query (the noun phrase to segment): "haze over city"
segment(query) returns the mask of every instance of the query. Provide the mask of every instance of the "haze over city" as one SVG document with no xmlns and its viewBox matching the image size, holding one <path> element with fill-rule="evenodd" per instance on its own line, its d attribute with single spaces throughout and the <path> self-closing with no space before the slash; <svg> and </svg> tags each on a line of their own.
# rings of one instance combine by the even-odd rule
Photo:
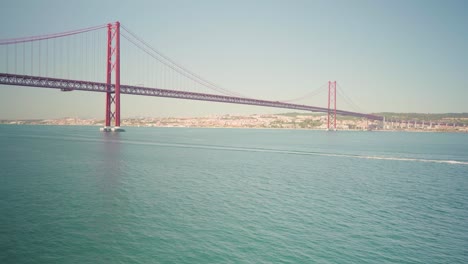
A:
<svg viewBox="0 0 468 264">
<path fill-rule="evenodd" d="M 328 82 L 336 80 L 349 97 L 365 112 L 418 112 L 423 113 L 466 112 L 468 56 L 466 49 L 468 45 L 468 19 L 465 14 L 468 7 L 466 1 L 225 1 L 144 1 L 115 3 L 110 1 L 80 1 L 71 3 L 60 1 L 11 1 L 3 4 L 0 21 L 3 26 L 0 35 L 1 39 L 60 32 L 107 23 L 118 20 L 159 50 L 187 68 L 222 87 L 250 97 L 271 100 L 285 100 L 301 96 L 319 88 Z M 78 92 L 62 93 L 55 90 L 2 86 L 0 100 L 0 119 L 80 117 L 103 118 L 104 94 Z M 196 116 L 216 114 L 229 114 L 278 113 L 284 110 L 247 106 L 124 95 L 122 99 L 122 116 Z M 326 97 L 323 93 L 297 103 L 326 107 Z M 337 107 L 347 110 L 355 110 L 341 99 Z M 106 72 L 102 69 L 103 79 Z"/>
</svg>

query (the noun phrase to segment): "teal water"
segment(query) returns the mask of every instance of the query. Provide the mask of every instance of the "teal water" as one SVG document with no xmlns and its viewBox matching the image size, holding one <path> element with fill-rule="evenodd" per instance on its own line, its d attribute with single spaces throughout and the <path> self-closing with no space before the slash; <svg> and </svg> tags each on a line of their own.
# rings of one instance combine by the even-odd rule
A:
<svg viewBox="0 0 468 264">
<path fill-rule="evenodd" d="M 372 132 L 338 132 L 238 129 L 143 128 L 127 128 L 127 132 L 118 134 L 99 133 L 97 127 L 0 126 L 0 263 L 468 263 L 468 134 Z"/>
</svg>

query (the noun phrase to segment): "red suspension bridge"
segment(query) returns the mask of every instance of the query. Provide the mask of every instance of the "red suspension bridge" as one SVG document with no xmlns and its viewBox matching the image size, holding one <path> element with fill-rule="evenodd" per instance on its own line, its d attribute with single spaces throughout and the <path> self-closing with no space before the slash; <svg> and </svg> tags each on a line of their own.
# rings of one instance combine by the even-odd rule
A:
<svg viewBox="0 0 468 264">
<path fill-rule="evenodd" d="M 384 121 L 384 117 L 371 114 L 337 109 L 337 82 L 328 82 L 328 107 L 320 107 L 291 103 L 296 100 L 272 101 L 251 98 L 223 88 L 201 77 L 177 63 L 151 46 L 119 22 L 110 24 L 53 34 L 11 39 L 0 40 L 1 54 L 4 64 L 0 76 L 0 84 L 7 85 L 59 89 L 63 91 L 88 91 L 105 93 L 105 126 L 101 131 L 124 131 L 120 127 L 121 94 L 126 94 L 184 99 L 291 109 L 315 112 L 328 113 L 328 129 L 336 130 L 336 115 L 352 116 L 372 120 Z M 323 90 L 324 86 L 307 96 L 312 96 Z M 146 85 L 128 85 L 132 83 L 141 83 L 145 81 Z M 354 106 L 350 98 L 343 94 L 344 98 Z M 121 64 L 121 57 L 125 57 L 125 64 Z M 121 84 L 121 76 L 125 79 L 125 84 Z"/>
</svg>

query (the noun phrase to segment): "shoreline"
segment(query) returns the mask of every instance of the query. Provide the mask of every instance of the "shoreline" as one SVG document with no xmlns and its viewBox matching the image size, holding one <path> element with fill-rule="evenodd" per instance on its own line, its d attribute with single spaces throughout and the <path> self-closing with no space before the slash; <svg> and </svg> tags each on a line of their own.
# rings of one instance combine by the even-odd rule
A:
<svg viewBox="0 0 468 264">
<path fill-rule="evenodd" d="M 183 128 L 206 129 L 245 129 L 268 130 L 288 130 L 295 131 L 293 130 L 310 131 L 327 131 L 327 129 L 307 128 L 294 128 L 262 127 L 248 127 L 220 126 L 152 126 L 130 125 L 123 125 L 120 127 L 137 128 Z M 468 129 L 467 131 L 462 130 L 420 129 L 408 129 L 410 130 L 402 129 L 376 129 L 372 130 L 354 129 L 338 129 L 335 131 L 328 131 L 331 132 L 396 132 L 419 133 L 468 133 Z M 4 123 L 0 123 L 0 126 L 4 125 L 7 126 L 47 126 L 70 127 L 94 127 L 99 128 L 103 126 L 103 124 L 49 124 L 45 123 L 39 124 L 20 124 Z"/>
</svg>

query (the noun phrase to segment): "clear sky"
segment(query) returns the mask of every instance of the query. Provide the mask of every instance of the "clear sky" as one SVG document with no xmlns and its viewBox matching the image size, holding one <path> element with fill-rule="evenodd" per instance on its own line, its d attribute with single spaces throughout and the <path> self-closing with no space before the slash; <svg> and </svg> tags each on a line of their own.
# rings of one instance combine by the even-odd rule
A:
<svg viewBox="0 0 468 264">
<path fill-rule="evenodd" d="M 157 49 L 201 76 L 230 90 L 256 98 L 278 100 L 298 97 L 318 88 L 330 80 L 336 80 L 349 97 L 366 112 L 468 112 L 468 0 L 433 1 L 429 0 L 417 1 L 254 1 L 250 0 L 222 1 L 217 0 L 209 1 L 29 1 L 3 1 L 0 11 L 0 39 L 19 37 L 59 32 L 119 21 Z M 104 118 L 104 94 L 81 92 L 62 93 L 56 90 L 0 86 L 0 118 L 55 118 L 68 116 Z M 202 102 L 122 95 L 122 116 L 186 116 L 216 114 L 278 113 L 286 110 Z M 327 102 L 324 96 L 299 102 L 325 107 Z M 355 111 L 342 101 L 338 101 L 338 108 Z"/>
</svg>

